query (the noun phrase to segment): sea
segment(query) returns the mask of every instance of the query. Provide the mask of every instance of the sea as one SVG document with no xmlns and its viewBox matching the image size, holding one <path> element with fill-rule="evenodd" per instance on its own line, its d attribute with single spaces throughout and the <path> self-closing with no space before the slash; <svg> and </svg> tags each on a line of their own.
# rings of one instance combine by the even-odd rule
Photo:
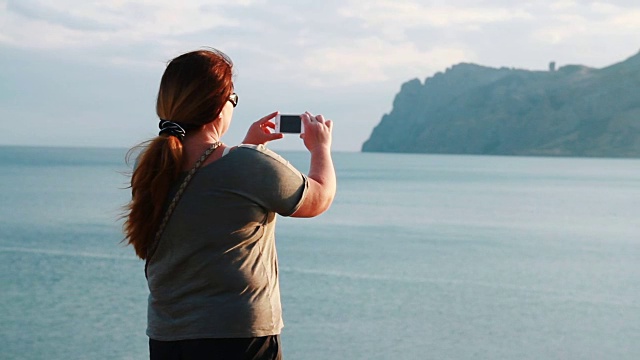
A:
<svg viewBox="0 0 640 360">
<path fill-rule="evenodd" d="M 319 217 L 308 219 L 278 218 L 277 236 L 285 327 L 281 335 L 285 359 L 640 359 L 640 159 L 560 158 L 399 154 L 335 152 L 334 156 L 339 188 L 332 208 Z M 145 334 L 147 290 L 142 264 L 122 241 L 122 206 L 128 201 L 126 149 L 17 147 L 0 147 L 0 359 L 148 359 L 148 339 Z M 303 151 L 284 151 L 279 153 L 304 172 L 308 171 L 309 156 Z"/>
</svg>

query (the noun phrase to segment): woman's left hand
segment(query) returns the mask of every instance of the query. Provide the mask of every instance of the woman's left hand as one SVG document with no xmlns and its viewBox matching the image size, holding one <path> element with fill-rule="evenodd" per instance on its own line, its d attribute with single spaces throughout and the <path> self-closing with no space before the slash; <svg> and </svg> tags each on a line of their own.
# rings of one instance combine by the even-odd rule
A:
<svg viewBox="0 0 640 360">
<path fill-rule="evenodd" d="M 283 134 L 273 132 L 273 129 L 275 129 L 275 124 L 271 120 L 275 118 L 278 113 L 277 111 L 266 116 L 255 122 L 250 126 L 246 135 L 242 143 L 245 144 L 252 144 L 256 145 L 265 144 L 270 141 L 279 139 L 283 138 Z"/>
</svg>

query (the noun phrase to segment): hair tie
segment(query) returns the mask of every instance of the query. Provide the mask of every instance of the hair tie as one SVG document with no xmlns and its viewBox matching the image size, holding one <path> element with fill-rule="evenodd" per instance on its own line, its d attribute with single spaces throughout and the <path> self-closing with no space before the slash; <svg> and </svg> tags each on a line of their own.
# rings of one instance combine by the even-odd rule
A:
<svg viewBox="0 0 640 360">
<path fill-rule="evenodd" d="M 159 127 L 160 129 L 159 135 L 167 134 L 167 135 L 176 137 L 182 141 L 186 133 L 183 127 L 176 123 L 171 121 L 160 119 Z"/>
</svg>

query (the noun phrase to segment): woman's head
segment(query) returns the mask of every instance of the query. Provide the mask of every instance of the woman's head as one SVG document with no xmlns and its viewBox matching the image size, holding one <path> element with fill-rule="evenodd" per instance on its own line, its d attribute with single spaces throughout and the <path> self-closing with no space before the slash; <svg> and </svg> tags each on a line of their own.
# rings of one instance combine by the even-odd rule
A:
<svg viewBox="0 0 640 360">
<path fill-rule="evenodd" d="M 187 130 L 197 129 L 217 118 L 233 92 L 233 84 L 232 80 L 233 70 L 231 61 L 223 52 L 213 50 L 198 50 L 181 55 L 170 61 L 162 77 L 158 94 L 156 110 L 160 119 L 174 122 L 179 124 Z"/>
<path fill-rule="evenodd" d="M 164 206 L 170 188 L 178 179 L 183 163 L 183 155 L 182 138 L 185 130 L 187 135 L 193 131 L 197 131 L 218 118 L 230 119 L 229 109 L 223 110 L 230 100 L 235 105 L 237 98 L 229 98 L 233 92 L 232 71 L 232 63 L 226 55 L 216 50 L 200 50 L 181 55 L 169 63 L 162 77 L 157 102 L 157 113 L 160 119 L 161 135 L 142 145 L 144 149 L 137 158 L 137 166 L 131 177 L 132 200 L 125 207 L 124 232 L 128 243 L 133 245 L 138 256 L 145 260 L 150 245 L 162 220 Z M 227 123 L 219 124 L 224 131 Z"/>
</svg>

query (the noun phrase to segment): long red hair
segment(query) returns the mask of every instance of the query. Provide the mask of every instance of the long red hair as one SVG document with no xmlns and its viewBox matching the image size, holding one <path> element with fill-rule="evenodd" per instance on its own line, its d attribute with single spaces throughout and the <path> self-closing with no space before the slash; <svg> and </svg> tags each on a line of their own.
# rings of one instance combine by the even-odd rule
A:
<svg viewBox="0 0 640 360">
<path fill-rule="evenodd" d="M 157 100 L 156 111 L 159 118 L 179 123 L 189 133 L 201 130 L 204 125 L 217 119 L 233 90 L 232 75 L 232 62 L 223 52 L 212 49 L 196 51 L 184 54 L 170 61 L 162 77 Z M 149 246 L 153 240 L 162 220 L 169 191 L 178 178 L 183 165 L 183 149 L 181 140 L 174 136 L 161 135 L 131 149 L 127 155 L 127 160 L 133 155 L 137 155 L 136 165 L 131 177 L 132 200 L 125 206 L 123 230 L 125 235 L 124 241 L 133 246 L 138 257 L 146 259 Z"/>
</svg>

